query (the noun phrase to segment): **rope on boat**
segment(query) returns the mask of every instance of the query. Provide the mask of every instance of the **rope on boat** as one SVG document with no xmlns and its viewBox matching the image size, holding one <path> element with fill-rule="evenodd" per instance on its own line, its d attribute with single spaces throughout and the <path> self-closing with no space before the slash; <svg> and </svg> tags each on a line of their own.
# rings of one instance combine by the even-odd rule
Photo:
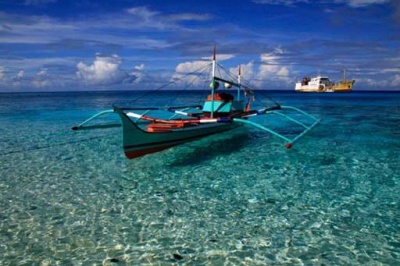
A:
<svg viewBox="0 0 400 266">
<path fill-rule="evenodd" d="M 262 98 L 269 100 L 273 105 L 278 107 L 280 105 L 277 101 L 267 94 L 266 90 L 265 90 L 258 88 L 252 84 L 252 82 L 242 76 L 241 77 L 241 84 L 240 84 L 246 91 L 246 89 L 251 92 L 253 90 L 257 90 L 257 93 L 260 93 L 262 96 Z M 219 72 L 222 70 L 233 80 L 235 80 L 235 75 L 223 66 L 219 64 L 218 65 L 218 70 Z M 261 104 L 264 104 L 263 101 L 260 101 Z M 268 105 L 268 104 L 269 103 L 265 104 Z"/>
<path fill-rule="evenodd" d="M 140 100 L 149 96 L 150 94 L 156 92 L 154 91 L 159 91 L 165 88 L 166 87 L 170 86 L 170 85 L 182 80 L 186 77 L 191 75 L 195 75 L 195 77 L 182 89 L 185 90 L 190 86 L 190 85 L 194 83 L 197 78 L 198 78 L 206 72 L 209 68 L 210 64 L 206 64 L 206 65 L 199 68 L 191 72 L 187 73 L 183 76 L 180 78 L 176 78 L 169 82 L 153 90 L 146 90 L 146 92 L 134 99 L 133 99 L 131 103 L 134 103 Z"/>
<path fill-rule="evenodd" d="M 205 75 L 211 64 L 211 63 L 207 64 L 205 66 L 198 69 L 192 72 L 188 73 L 178 80 L 182 80 L 186 77 L 193 75 L 195 76 L 180 90 L 186 91 L 184 90 L 186 90 L 199 79 L 200 79 L 201 76 Z M 175 100 L 175 99 L 180 92 L 181 91 L 178 91 L 175 96 L 177 96 L 169 101 Z M 198 100 L 199 104 L 201 102 L 201 98 L 199 98 Z"/>
</svg>

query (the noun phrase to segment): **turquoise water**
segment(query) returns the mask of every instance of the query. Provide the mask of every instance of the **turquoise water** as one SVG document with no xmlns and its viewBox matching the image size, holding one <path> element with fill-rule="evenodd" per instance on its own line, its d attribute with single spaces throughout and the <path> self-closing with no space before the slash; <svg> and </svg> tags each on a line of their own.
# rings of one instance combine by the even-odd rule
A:
<svg viewBox="0 0 400 266">
<path fill-rule="evenodd" d="M 84 92 L 78 93 L 44 93 L 0 94 L 0 260 L 3 265 L 306 265 L 399 265 L 400 258 L 400 93 L 297 94 L 290 92 L 273 92 L 272 96 L 282 104 L 299 107 L 324 120 L 288 151 L 282 141 L 263 132 L 247 128 L 210 137 L 137 159 L 127 161 L 122 150 L 121 129 L 113 129 L 75 132 L 69 129 L 99 111 L 118 105 L 163 105 L 170 96 L 177 96 L 175 104 L 188 103 L 204 96 L 194 92 L 184 95 L 176 92 L 154 93 L 135 101 L 140 95 L 127 92 Z M 117 121 L 118 117 L 112 116 L 103 120 Z M 265 117 L 261 122 L 268 122 L 269 117 Z"/>
</svg>

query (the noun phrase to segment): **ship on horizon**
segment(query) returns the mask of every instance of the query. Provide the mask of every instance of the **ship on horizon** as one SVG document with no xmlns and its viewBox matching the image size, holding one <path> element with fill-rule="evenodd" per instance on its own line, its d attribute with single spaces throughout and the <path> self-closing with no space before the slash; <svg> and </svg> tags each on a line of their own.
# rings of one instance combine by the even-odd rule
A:
<svg viewBox="0 0 400 266">
<path fill-rule="evenodd" d="M 296 83 L 295 91 L 300 92 L 351 92 L 354 84 L 356 80 L 346 80 L 346 70 L 344 70 L 343 76 L 343 80 L 336 84 L 327 77 L 325 76 L 317 76 L 312 78 L 310 77 L 304 77 L 301 81 Z"/>
</svg>

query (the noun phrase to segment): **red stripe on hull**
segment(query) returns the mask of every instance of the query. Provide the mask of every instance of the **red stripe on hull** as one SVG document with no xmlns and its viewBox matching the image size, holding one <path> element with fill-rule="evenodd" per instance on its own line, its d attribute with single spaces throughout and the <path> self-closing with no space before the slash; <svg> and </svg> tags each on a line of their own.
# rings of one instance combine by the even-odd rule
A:
<svg viewBox="0 0 400 266">
<path fill-rule="evenodd" d="M 141 150 L 129 151 L 125 151 L 125 156 L 129 159 L 131 159 L 143 156 L 149 154 L 161 151 L 172 147 L 177 145 L 167 145 L 169 146 L 164 146 L 160 147 L 145 149 Z"/>
</svg>

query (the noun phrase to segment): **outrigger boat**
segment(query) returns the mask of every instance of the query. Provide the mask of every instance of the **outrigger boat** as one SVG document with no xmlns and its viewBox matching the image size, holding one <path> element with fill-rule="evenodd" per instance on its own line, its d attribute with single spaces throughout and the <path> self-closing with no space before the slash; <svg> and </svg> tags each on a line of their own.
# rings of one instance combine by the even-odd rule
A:
<svg viewBox="0 0 400 266">
<path fill-rule="evenodd" d="M 318 124 L 320 120 L 298 108 L 276 104 L 256 110 L 249 107 L 254 95 L 254 91 L 242 85 L 240 69 L 237 81 L 216 76 L 218 65 L 216 61 L 215 48 L 211 65 L 212 72 L 210 85 L 211 91 L 203 105 L 193 105 L 163 108 L 122 107 L 114 106 L 112 110 L 107 110 L 96 114 L 77 126 L 72 127 L 73 130 L 80 130 L 113 127 L 122 125 L 86 125 L 92 120 L 102 115 L 110 113 L 117 113 L 122 121 L 123 135 L 123 147 L 126 157 L 130 159 L 167 149 L 187 142 L 196 140 L 214 134 L 225 132 L 239 127 L 243 125 L 248 125 L 270 133 L 286 142 L 286 147 L 291 148 L 296 141 Z M 252 121 L 248 118 L 268 114 L 277 114 L 300 126 L 300 132 L 291 138 L 268 127 Z M 217 92 L 220 82 L 225 83 L 225 88 L 236 87 L 237 91 L 236 100 L 232 95 L 225 92 Z M 309 121 L 306 123 L 281 112 L 289 109 L 305 117 Z M 169 117 L 165 117 L 165 113 L 169 114 Z M 152 112 L 159 114 L 153 116 Z M 161 111 L 164 115 L 159 115 Z"/>
</svg>

